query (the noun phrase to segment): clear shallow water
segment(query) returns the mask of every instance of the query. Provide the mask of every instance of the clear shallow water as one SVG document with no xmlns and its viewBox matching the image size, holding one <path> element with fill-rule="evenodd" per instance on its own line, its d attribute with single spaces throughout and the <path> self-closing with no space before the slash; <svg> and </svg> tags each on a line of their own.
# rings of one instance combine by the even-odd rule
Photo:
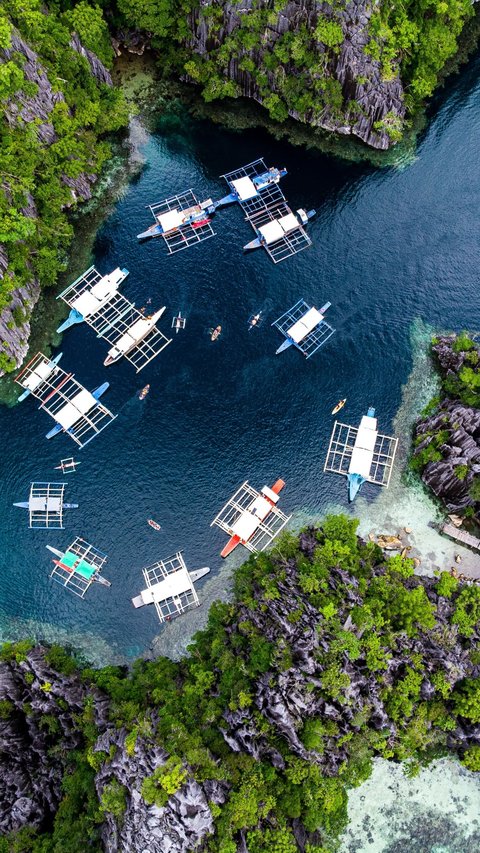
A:
<svg viewBox="0 0 480 853">
<path fill-rule="evenodd" d="M 75 451 L 73 442 L 62 436 L 49 443 L 44 438 L 51 421 L 31 400 L 12 410 L 0 410 L 3 453 L 0 463 L 1 622 L 5 639 L 28 634 L 71 641 L 99 661 L 131 659 L 153 644 L 158 652 L 179 652 L 207 615 L 206 605 L 160 631 L 153 609 L 134 610 L 129 600 L 144 585 L 140 568 L 182 547 L 189 567 L 211 565 L 212 575 L 197 586 L 203 602 L 228 594 L 230 567 L 242 560 L 242 553 L 221 565 L 219 554 L 225 536 L 208 526 L 221 505 L 245 478 L 258 487 L 282 475 L 287 484 L 281 505 L 299 521 L 317 516 L 330 506 L 346 507 L 345 480 L 322 472 L 332 422 L 330 410 L 339 397 L 348 397 L 345 419 L 356 424 L 368 405 L 376 405 L 381 430 L 390 431 L 412 366 L 411 328 L 421 320 L 436 328 L 480 328 L 477 286 L 480 251 L 478 235 L 480 89 L 477 59 L 443 94 L 415 162 L 401 170 L 349 165 L 278 142 L 258 130 L 236 135 L 204 123 L 164 121 L 144 145 L 145 167 L 98 234 L 93 261 L 105 273 L 118 264 L 131 270 L 122 290 L 140 306 L 151 296 L 154 306 L 166 304 L 164 331 L 179 308 L 188 318 L 187 329 L 138 377 L 127 362 L 103 369 L 106 347 L 86 325 L 68 330 L 62 342 L 63 364 L 90 388 L 107 379 L 112 383 L 104 402 L 120 417 L 79 455 L 83 465 L 68 479 L 68 498 L 81 506 L 66 517 L 66 530 L 58 532 L 28 531 L 25 515 L 11 503 L 27 498 L 30 480 L 56 479 L 55 463 Z M 215 221 L 216 238 L 169 258 L 160 239 L 140 246 L 134 236 L 150 223 L 146 204 L 192 186 L 201 198 L 223 196 L 226 187 L 217 175 L 259 156 L 290 171 L 282 186 L 292 207 L 316 207 L 319 216 L 310 226 L 313 248 L 275 267 L 261 251 L 244 257 L 241 246 L 253 236 L 237 206 L 218 214 Z M 48 580 L 50 565 L 45 543 L 65 547 L 79 534 L 110 555 L 104 573 L 112 582 L 112 589 L 92 588 L 83 603 Z M 338 330 L 323 350 L 307 364 L 295 350 L 274 357 L 281 337 L 269 324 L 300 296 L 318 305 L 331 300 L 330 321 Z M 247 316 L 262 308 L 267 319 L 261 329 L 247 332 Z M 361 505 L 374 514 L 378 490 L 366 487 Z M 221 323 L 222 338 L 212 345 L 206 330 Z M 148 381 L 152 387 L 143 404 L 134 395 Z M 148 517 L 158 518 L 163 530 L 157 534 L 145 524 Z"/>
</svg>

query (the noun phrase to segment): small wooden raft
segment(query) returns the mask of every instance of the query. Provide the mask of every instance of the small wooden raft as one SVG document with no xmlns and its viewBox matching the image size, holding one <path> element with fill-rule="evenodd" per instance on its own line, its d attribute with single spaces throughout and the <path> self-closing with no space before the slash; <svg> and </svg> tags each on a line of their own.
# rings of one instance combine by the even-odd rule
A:
<svg viewBox="0 0 480 853">
<path fill-rule="evenodd" d="M 480 552 L 480 539 L 476 537 L 464 530 L 456 528 L 453 524 L 447 522 L 442 525 L 441 530 L 444 534 L 464 545 L 465 545 Z"/>
</svg>

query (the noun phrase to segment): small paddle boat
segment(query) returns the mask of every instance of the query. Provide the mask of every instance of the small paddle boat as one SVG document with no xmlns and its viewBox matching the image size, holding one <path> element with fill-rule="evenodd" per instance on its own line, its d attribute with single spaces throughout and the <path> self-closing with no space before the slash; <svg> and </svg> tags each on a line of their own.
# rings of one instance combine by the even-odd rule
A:
<svg viewBox="0 0 480 853">
<path fill-rule="evenodd" d="M 333 409 L 331 413 L 333 415 L 337 414 L 344 406 L 347 398 L 343 398 L 345 399 L 341 399 Z"/>
<path fill-rule="evenodd" d="M 259 327 L 262 323 L 262 311 L 261 311 L 254 315 L 251 315 L 248 321 L 249 327 L 248 325 L 249 331 L 254 327 Z"/>
<path fill-rule="evenodd" d="M 144 400 L 145 398 L 148 394 L 150 389 L 150 385 L 148 383 L 139 393 L 139 400 Z"/>
<path fill-rule="evenodd" d="M 155 521 L 152 519 L 148 519 L 148 523 L 154 530 L 159 531 L 161 528 L 160 524 L 159 524 Z"/>
<path fill-rule="evenodd" d="M 210 337 L 212 342 L 217 340 L 221 334 L 222 328 L 219 324 L 216 328 L 210 330 Z"/>
</svg>

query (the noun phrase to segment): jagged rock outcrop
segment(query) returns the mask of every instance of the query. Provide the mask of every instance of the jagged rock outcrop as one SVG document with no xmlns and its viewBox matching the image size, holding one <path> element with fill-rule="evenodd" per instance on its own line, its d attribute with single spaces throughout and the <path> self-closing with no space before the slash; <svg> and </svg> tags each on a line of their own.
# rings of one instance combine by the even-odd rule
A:
<svg viewBox="0 0 480 853">
<path fill-rule="evenodd" d="M 415 427 L 415 439 L 414 458 L 421 459 L 428 456 L 429 451 L 435 449 L 436 458 L 427 462 L 421 473 L 422 479 L 435 495 L 443 501 L 450 512 L 458 512 L 470 507 L 475 507 L 478 502 L 471 494 L 472 483 L 480 476 L 480 409 L 466 405 L 459 400 L 445 396 L 441 401 L 433 414 L 419 420 Z M 441 336 L 432 348 L 433 353 L 444 381 L 456 380 L 464 367 L 473 373 L 480 358 L 480 351 L 473 349 L 465 351 L 455 348 L 456 336 Z"/>
<path fill-rule="evenodd" d="M 61 784 L 69 751 L 82 746 L 83 737 L 74 715 L 82 713 L 87 697 L 92 697 L 96 724 L 101 730 L 104 726 L 106 706 L 104 697 L 81 682 L 78 676 L 62 676 L 50 666 L 45 658 L 45 649 L 33 648 L 20 662 L 15 659 L 0 663 L 0 750 L 1 762 L 0 785 L 0 833 L 4 834 L 27 825 L 40 827 L 53 818 L 61 798 Z"/>
<path fill-rule="evenodd" d="M 10 127 L 35 123 L 39 142 L 46 147 L 54 143 L 57 138 L 50 116 L 55 105 L 65 100 L 63 93 L 53 86 L 38 56 L 19 34 L 13 29 L 11 37 L 11 47 L 0 49 L 0 65 L 10 61 L 15 55 L 23 57 L 22 69 L 26 82 L 34 84 L 34 89 L 25 93 L 21 87 L 3 107 L 3 114 Z M 12 290 L 9 305 L 0 312 L 0 340 L 2 344 L 2 351 L 13 364 L 20 365 L 23 361 L 28 349 L 31 313 L 40 296 L 41 284 L 33 274 L 31 280 L 24 286 Z M 90 199 L 92 186 L 97 176 L 90 174 L 82 174 L 74 178 L 64 175 L 61 181 L 71 189 L 71 204 Z M 88 61 L 92 74 L 100 83 L 111 86 L 112 82 L 109 72 L 92 52 L 83 48 L 77 35 L 73 33 L 70 46 Z M 0 244 L 0 281 L 8 272 L 8 248 Z M 21 213 L 30 218 L 37 219 L 37 213 L 33 197 L 29 194 Z M 8 176 L 2 188 L 9 194 Z"/>
<path fill-rule="evenodd" d="M 312 126 L 359 138 L 368 145 L 378 149 L 388 149 L 392 144 L 392 137 L 387 131 L 387 125 L 392 121 L 402 125 L 405 114 L 403 85 L 400 79 L 398 64 L 394 64 L 387 80 L 381 69 L 381 63 L 364 51 L 370 39 L 368 28 L 370 19 L 376 8 L 372 0 L 350 0 L 343 9 L 337 9 L 333 18 L 331 4 L 310 0 L 289 0 L 278 14 L 277 21 L 265 27 L 256 46 L 245 53 L 257 69 L 261 68 L 267 75 L 269 92 L 276 93 L 279 89 L 277 69 L 272 70 L 264 69 L 264 58 L 271 55 L 276 45 L 287 32 L 298 33 L 303 26 L 312 34 L 321 15 L 341 25 L 345 39 L 337 52 L 330 51 L 318 40 L 316 44 L 317 61 L 330 78 L 341 85 L 344 105 L 341 118 L 333 109 L 326 107 L 319 116 L 310 110 L 306 116 L 291 108 L 288 112 L 293 118 L 308 122 Z M 206 59 L 211 51 L 224 43 L 239 26 L 242 17 L 268 5 L 257 0 L 245 0 L 240 4 L 231 1 L 223 4 L 223 19 L 219 28 L 214 30 L 211 22 L 218 19 L 205 15 L 202 10 L 212 4 L 203 2 L 191 15 L 189 25 L 192 33 L 188 47 Z M 242 63 L 237 57 L 231 57 L 225 67 L 224 75 L 238 85 L 243 95 L 263 104 L 263 98 L 255 75 L 241 67 Z M 282 79 L 286 76 L 295 79 L 299 71 L 290 63 L 282 64 Z M 311 81 L 312 92 L 315 84 L 315 73 Z M 374 127 L 379 122 L 386 125 Z M 356 105 L 352 111 L 353 101 Z"/>
<path fill-rule="evenodd" d="M 164 764 L 169 755 L 154 742 L 138 737 L 133 750 L 125 750 L 125 731 L 109 730 L 97 743 L 96 749 L 113 755 L 112 760 L 104 764 L 96 777 L 96 788 L 100 800 L 105 787 L 114 780 L 124 787 L 126 794 L 126 810 L 119 825 L 112 814 L 107 814 L 102 829 L 102 839 L 106 853 L 142 853 L 147 850 L 151 853 L 183 853 L 198 849 L 203 839 L 213 831 L 213 819 L 209 803 L 221 804 L 225 801 L 228 784 L 209 779 L 201 785 L 191 777 L 182 786 L 168 801 L 165 807 L 147 804 L 141 794 L 142 782 Z"/>
</svg>

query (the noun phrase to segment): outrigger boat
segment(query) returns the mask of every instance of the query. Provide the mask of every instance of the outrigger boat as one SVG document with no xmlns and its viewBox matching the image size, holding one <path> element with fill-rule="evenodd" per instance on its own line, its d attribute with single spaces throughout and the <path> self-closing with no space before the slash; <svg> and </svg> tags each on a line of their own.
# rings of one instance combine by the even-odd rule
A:
<svg viewBox="0 0 480 853">
<path fill-rule="evenodd" d="M 55 470 L 61 470 L 65 474 L 75 472 L 77 466 L 81 464 L 81 462 L 76 461 L 73 457 L 69 457 L 61 460 L 59 465 L 55 466 Z"/>
<path fill-rule="evenodd" d="M 25 382 L 26 388 L 18 398 L 18 402 L 22 402 L 24 400 L 40 386 L 45 381 L 56 372 L 56 368 L 62 357 L 63 353 L 59 352 L 53 359 L 49 360 L 44 357 L 44 361 L 38 363 Z"/>
<path fill-rule="evenodd" d="M 173 317 L 172 324 L 171 328 L 176 330 L 177 335 L 180 329 L 181 330 L 185 329 L 186 323 L 186 318 L 182 317 L 180 311 L 177 316 Z"/>
<path fill-rule="evenodd" d="M 251 315 L 248 321 L 248 330 L 250 331 L 253 327 L 258 327 L 262 324 L 263 320 L 262 315 L 263 311 L 261 311 L 254 315 Z"/>
<path fill-rule="evenodd" d="M 329 301 L 319 310 L 310 306 L 302 299 L 272 324 L 278 328 L 285 337 L 285 340 L 275 352 L 279 354 L 293 345 L 307 358 L 311 357 L 331 336 L 335 330 L 325 321 L 324 316 L 327 310 L 332 306 Z"/>
<path fill-rule="evenodd" d="M 101 576 L 100 572 L 106 560 L 107 556 L 81 538 L 77 537 L 67 550 L 63 552 L 47 544 L 47 548 L 57 559 L 53 560 L 54 568 L 49 576 L 82 599 L 92 583 L 96 582 L 109 588 L 112 584 Z"/>
<path fill-rule="evenodd" d="M 305 226 L 317 213 L 314 209 L 307 211 L 301 208 L 294 213 L 290 211 L 277 219 L 272 219 L 264 224 L 257 226 L 254 221 L 252 224 L 257 234 L 256 238 L 248 243 L 244 247 L 244 251 L 250 251 L 262 247 L 270 247 L 274 244 L 284 240 L 297 231 Z"/>
<path fill-rule="evenodd" d="M 109 383 L 104 383 L 91 393 L 75 379 L 73 373 L 67 373 L 39 351 L 20 372 L 15 380 L 23 388 L 40 401 L 40 407 L 56 421 L 56 426 L 46 436 L 50 438 L 62 431 L 68 434 L 80 447 L 84 446 L 102 431 L 116 417 L 98 400 L 109 387 Z"/>
<path fill-rule="evenodd" d="M 161 236 L 166 237 L 177 232 L 186 226 L 190 226 L 193 228 L 199 228 L 210 223 L 215 211 L 215 206 L 210 198 L 206 200 L 195 204 L 183 209 L 175 207 L 160 213 L 152 212 L 156 223 L 136 236 L 138 240 L 143 240 L 154 237 Z"/>
<path fill-rule="evenodd" d="M 114 346 L 110 349 L 104 362 L 104 366 L 109 366 L 127 354 L 133 349 L 138 346 L 153 328 L 166 309 L 166 306 L 164 306 L 153 314 L 147 317 L 142 316 L 134 322 L 134 324 L 115 342 Z"/>
<path fill-rule="evenodd" d="M 211 339 L 212 343 L 213 342 L 217 340 L 221 334 L 222 330 L 222 328 L 219 324 L 216 328 L 212 329 L 211 328 L 209 332 Z"/>
<path fill-rule="evenodd" d="M 347 489 L 349 502 L 353 501 L 365 482 L 388 488 L 398 443 L 395 437 L 384 435 L 378 432 L 374 408 L 370 407 L 357 428 L 335 420 L 323 470 L 347 476 Z"/>
<path fill-rule="evenodd" d="M 61 293 L 56 299 L 62 298 L 70 307 L 70 313 L 68 317 L 57 329 L 58 334 L 63 332 L 71 326 L 85 321 L 102 311 L 117 294 L 120 285 L 129 274 L 129 270 L 117 268 L 107 275 L 101 277 L 93 265 Z"/>
<path fill-rule="evenodd" d="M 154 530 L 159 531 L 161 530 L 161 525 L 157 522 L 152 519 L 148 519 L 148 525 L 151 526 Z"/>
<path fill-rule="evenodd" d="M 139 396 L 139 400 L 144 400 L 145 398 L 148 394 L 150 389 L 150 385 L 148 384 L 140 391 Z"/>
<path fill-rule="evenodd" d="M 334 415 L 338 413 L 344 406 L 347 398 L 345 398 L 340 400 L 337 404 L 332 410 L 331 414 Z"/>
<path fill-rule="evenodd" d="M 135 608 L 139 608 L 145 605 L 153 603 L 161 623 L 168 622 L 200 603 L 193 583 L 210 572 L 209 566 L 192 571 L 188 571 L 181 550 L 174 555 L 160 561 L 142 570 L 147 587 L 137 596 L 131 599 Z"/>
<path fill-rule="evenodd" d="M 91 396 L 95 402 L 99 400 L 108 389 L 110 386 L 110 382 L 106 382 L 101 385 L 91 392 Z M 65 428 L 59 421 L 46 435 L 46 439 L 50 439 L 54 437 L 64 430 L 69 433 L 69 428 Z"/>
<path fill-rule="evenodd" d="M 215 202 L 215 208 L 218 209 L 227 206 L 236 202 L 244 202 L 258 196 L 267 188 L 279 183 L 282 178 L 288 174 L 286 168 L 279 169 L 275 167 L 271 167 L 258 174 L 247 175 L 248 167 L 243 167 L 245 174 L 235 179 L 230 178 L 231 173 L 224 176 L 231 189 L 230 194 Z M 256 166 L 261 163 L 263 165 L 263 161 L 260 160 L 248 165 Z"/>
<path fill-rule="evenodd" d="M 38 529 L 63 528 L 63 509 L 78 509 L 78 504 L 64 502 L 65 483 L 33 482 L 30 489 L 29 500 L 25 502 L 17 502 L 12 505 L 29 511 L 29 527 Z"/>
<path fill-rule="evenodd" d="M 230 535 L 230 539 L 221 552 L 221 556 L 225 559 L 240 543 L 253 552 L 263 550 L 268 547 L 288 521 L 290 517 L 281 512 L 276 505 L 279 499 L 279 495 L 285 484 L 282 479 L 278 479 L 272 487 L 264 486 L 260 492 L 253 489 L 246 481 L 227 503 L 213 521 L 211 526 L 216 525 L 225 531 Z"/>
</svg>

